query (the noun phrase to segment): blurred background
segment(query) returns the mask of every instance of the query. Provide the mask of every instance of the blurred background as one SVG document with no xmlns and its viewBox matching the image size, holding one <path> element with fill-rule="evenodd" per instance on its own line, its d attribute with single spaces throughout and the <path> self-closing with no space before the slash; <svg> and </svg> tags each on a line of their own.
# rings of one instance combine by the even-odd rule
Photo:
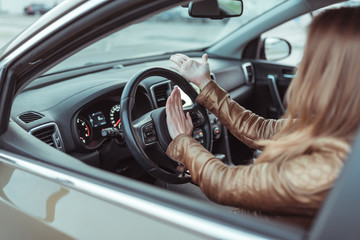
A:
<svg viewBox="0 0 360 240">
<path fill-rule="evenodd" d="M 13 38 L 38 19 L 41 15 L 45 13 L 58 4 L 64 0 L 0 0 L 0 48 Z"/>
<path fill-rule="evenodd" d="M 17 1 L 9 0 L 0 0 L 0 10 L 1 14 L 20 14 L 24 13 L 24 9 L 27 7 L 35 6 L 33 10 L 35 14 L 40 14 L 40 8 L 44 10 L 46 9 L 50 9 L 62 1 L 63 0 L 35 0 L 37 1 L 31 0 L 15 0 Z"/>
<path fill-rule="evenodd" d="M 214 32 L 224 34 L 229 34 L 233 29 L 245 24 L 252 19 L 253 15 L 267 4 L 269 1 L 259 1 L 243 0 L 245 10 L 243 15 L 238 18 L 220 20 L 199 19 L 189 18 L 186 8 L 177 7 L 161 13 L 151 18 L 144 24 L 135 24 L 123 32 L 123 34 L 114 34 L 114 37 L 105 39 L 91 47 L 93 48 L 98 47 L 102 52 L 108 48 L 108 55 L 115 54 L 117 60 L 120 53 L 113 51 L 117 46 L 121 51 L 121 55 L 126 58 L 129 51 L 134 55 L 134 48 L 130 47 L 135 44 L 141 55 L 145 52 L 144 48 L 149 45 L 150 41 L 154 42 L 159 42 L 159 35 L 161 38 L 161 44 L 157 47 L 152 45 L 152 50 L 161 51 L 183 51 L 171 45 L 166 50 L 165 45 L 173 42 L 177 46 L 184 45 L 185 42 L 191 45 L 194 49 L 209 43 L 201 42 L 209 35 L 214 42 Z M 33 23 L 48 11 L 64 0 L 0 0 L 0 48 L 20 33 L 26 28 Z M 293 65 L 297 65 L 301 59 L 307 33 L 307 28 L 314 15 L 323 10 L 321 9 L 312 13 L 301 16 L 283 24 L 262 34 L 262 37 L 276 37 L 285 39 L 292 45 L 292 53 L 288 58 L 277 61 L 280 63 Z M 360 0 L 350 0 L 330 7 L 349 6 L 360 6 Z M 186 38 L 184 39 L 184 33 L 186 33 Z M 178 39 L 177 43 L 174 39 Z"/>
</svg>

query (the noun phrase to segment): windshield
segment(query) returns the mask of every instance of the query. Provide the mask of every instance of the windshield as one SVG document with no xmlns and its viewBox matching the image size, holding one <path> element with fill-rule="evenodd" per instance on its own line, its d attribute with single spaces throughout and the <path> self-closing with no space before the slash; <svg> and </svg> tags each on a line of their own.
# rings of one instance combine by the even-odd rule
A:
<svg viewBox="0 0 360 240">
<path fill-rule="evenodd" d="M 56 66 L 47 73 L 50 73 L 103 63 L 114 61 L 119 61 L 151 56 L 162 55 L 167 53 L 182 52 L 205 49 L 231 33 L 235 30 L 280 4 L 286 0 L 269 0 L 265 1 L 257 0 L 244 2 L 244 10 L 243 15 L 239 17 L 216 20 L 202 18 L 193 18 L 188 15 L 188 9 L 180 6 L 170 9 L 145 20 L 139 23 L 133 24 L 99 41 L 80 51 Z"/>
</svg>

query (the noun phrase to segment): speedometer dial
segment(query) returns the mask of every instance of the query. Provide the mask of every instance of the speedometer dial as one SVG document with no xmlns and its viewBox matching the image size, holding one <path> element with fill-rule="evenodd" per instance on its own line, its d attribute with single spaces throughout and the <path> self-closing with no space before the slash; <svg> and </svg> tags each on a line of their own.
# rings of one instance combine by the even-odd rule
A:
<svg viewBox="0 0 360 240">
<path fill-rule="evenodd" d="M 111 108 L 110 113 L 110 117 L 111 125 L 114 127 L 116 127 L 120 129 L 121 125 L 120 112 L 120 105 L 115 105 Z"/>
<path fill-rule="evenodd" d="M 90 142 L 92 138 L 92 130 L 88 121 L 85 119 L 81 117 L 78 117 L 76 120 L 77 129 L 78 131 L 78 135 L 80 140 L 84 145 L 88 145 Z"/>
</svg>

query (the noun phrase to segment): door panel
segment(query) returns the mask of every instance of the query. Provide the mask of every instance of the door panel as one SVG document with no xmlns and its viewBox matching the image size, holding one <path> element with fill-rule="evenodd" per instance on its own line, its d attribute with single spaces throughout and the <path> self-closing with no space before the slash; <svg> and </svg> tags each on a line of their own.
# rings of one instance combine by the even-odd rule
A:
<svg viewBox="0 0 360 240">
<path fill-rule="evenodd" d="M 237 62 L 238 66 L 226 68 L 219 72 L 216 72 L 217 83 L 227 91 L 228 91 L 232 99 L 247 109 L 265 118 L 279 119 L 285 110 L 283 103 L 283 99 L 287 89 L 293 77 L 294 67 L 277 64 L 261 60 L 254 60 L 256 61 L 244 62 Z M 235 165 L 252 163 L 252 161 L 254 150 L 249 148 L 230 133 L 229 132 L 228 137 L 232 161 Z"/>
<path fill-rule="evenodd" d="M 277 64 L 259 60 L 260 61 L 253 61 L 254 68 L 255 74 L 255 88 L 253 97 L 252 101 L 251 110 L 263 117 L 268 118 L 278 119 L 283 113 L 286 108 L 283 103 L 285 94 L 289 86 L 294 75 L 295 68 L 294 67 Z"/>
<path fill-rule="evenodd" d="M 216 72 L 215 74 L 216 82 L 225 90 L 230 94 L 231 98 L 241 104 L 247 104 L 251 97 L 253 90 L 253 84 L 249 84 L 246 76 L 242 68 L 236 62 L 236 66 L 231 66 Z"/>
<path fill-rule="evenodd" d="M 82 179 L 68 176 L 53 169 L 45 169 L 43 165 L 38 167 L 31 163 L 24 165 L 8 164 L 9 160 L 5 157 L 8 153 L 0 151 L 0 213 L 3 218 L 0 227 L 2 239 L 122 239 L 167 239 L 170 235 L 172 239 L 208 239 L 210 237 L 184 229 L 166 221 L 162 221 L 155 217 L 141 212 L 136 207 L 136 197 L 119 192 L 112 195 L 112 202 L 107 199 L 106 189 L 102 186 L 92 185 L 92 187 L 85 187 L 81 183 Z M 126 206 L 116 203 L 117 195 L 134 200 Z M 56 181 L 43 175 L 51 174 Z M 21 159 L 13 160 L 14 162 Z M 85 188 L 88 193 L 84 192 Z M 138 200 L 147 202 L 142 199 Z M 20 168 L 28 168 L 25 170 Z"/>
</svg>

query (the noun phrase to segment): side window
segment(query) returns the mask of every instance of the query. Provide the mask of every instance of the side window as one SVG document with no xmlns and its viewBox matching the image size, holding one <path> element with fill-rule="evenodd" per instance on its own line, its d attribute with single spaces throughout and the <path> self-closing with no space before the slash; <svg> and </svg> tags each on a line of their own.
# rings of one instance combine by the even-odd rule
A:
<svg viewBox="0 0 360 240">
<path fill-rule="evenodd" d="M 302 56 L 306 40 L 307 34 L 307 29 L 312 19 L 311 14 L 306 14 L 301 16 L 282 24 L 277 27 L 270 30 L 262 34 L 262 38 L 280 38 L 285 40 L 289 42 L 291 46 L 291 55 L 283 59 L 273 61 L 278 63 L 295 66 L 301 61 Z"/>
<path fill-rule="evenodd" d="M 275 50 L 280 49 L 275 45 L 279 42 L 273 40 L 273 38 L 278 38 L 283 39 L 289 42 L 291 46 L 292 50 L 290 56 L 282 59 L 276 60 L 268 59 L 276 63 L 294 66 L 297 66 L 300 61 L 301 61 L 306 40 L 307 34 L 307 29 L 312 20 L 313 16 L 315 16 L 322 11 L 330 8 L 347 7 L 353 7 L 360 6 L 360 0 L 350 0 L 340 3 L 334 4 L 330 6 L 317 10 L 311 13 L 305 14 L 280 25 L 279 26 L 268 31 L 263 33 L 261 37 L 263 38 L 271 38 L 271 53 L 273 58 L 275 59 L 279 53 Z"/>
</svg>

